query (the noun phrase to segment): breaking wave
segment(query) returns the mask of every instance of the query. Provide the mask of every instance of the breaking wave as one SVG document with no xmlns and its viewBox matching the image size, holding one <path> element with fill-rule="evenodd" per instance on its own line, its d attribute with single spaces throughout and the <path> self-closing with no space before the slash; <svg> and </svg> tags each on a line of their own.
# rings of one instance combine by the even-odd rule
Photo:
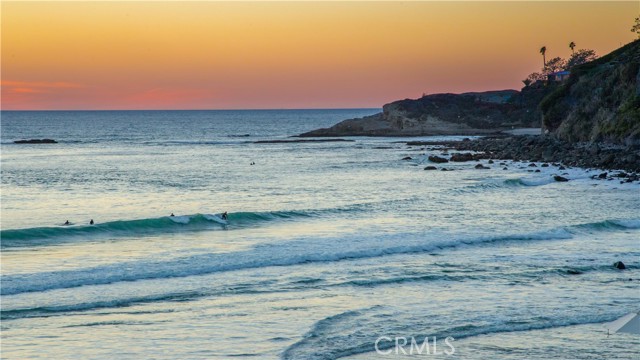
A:
<svg viewBox="0 0 640 360">
<path fill-rule="evenodd" d="M 2 295 L 8 295 L 68 288 L 91 285 L 100 285 L 141 280 L 174 278 L 178 278 L 222 272 L 278 266 L 292 266 L 312 263 L 333 262 L 389 256 L 400 254 L 422 253 L 467 246 L 493 246 L 497 244 L 526 241 L 541 241 L 571 239 L 574 233 L 587 229 L 591 231 L 614 231 L 640 228 L 640 220 L 607 220 L 601 222 L 576 225 L 527 234 L 517 234 L 456 239 L 448 235 L 432 234 L 431 238 L 409 234 L 398 234 L 380 239 L 365 241 L 361 239 L 352 241 L 330 238 L 317 239 L 312 242 L 306 241 L 295 241 L 257 246 L 251 249 L 228 253 L 201 254 L 178 258 L 168 261 L 157 260 L 149 261 L 135 261 L 68 271 L 58 271 L 28 274 L 6 275 L 2 277 Z M 345 246 L 335 247 L 336 242 L 341 242 Z M 616 224 L 613 227 L 606 224 Z"/>
<path fill-rule="evenodd" d="M 127 236 L 153 234 L 170 232 L 208 230 L 224 227 L 228 224 L 230 228 L 249 227 L 259 223 L 277 220 L 312 216 L 312 212 L 283 211 L 281 212 L 245 212 L 229 213 L 227 222 L 222 220 L 220 216 L 215 214 L 200 214 L 176 216 L 172 217 L 168 216 L 156 218 L 113 221 L 92 225 L 40 227 L 0 231 L 1 247 L 6 248 L 19 247 L 49 244 L 63 238 L 89 237 L 98 235 Z"/>
</svg>

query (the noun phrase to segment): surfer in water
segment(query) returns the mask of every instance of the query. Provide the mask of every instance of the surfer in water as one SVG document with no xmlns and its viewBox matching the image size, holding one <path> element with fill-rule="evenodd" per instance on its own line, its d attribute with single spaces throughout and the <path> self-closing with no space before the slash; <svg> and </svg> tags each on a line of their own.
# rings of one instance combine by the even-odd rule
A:
<svg viewBox="0 0 640 360">
<path fill-rule="evenodd" d="M 221 215 L 221 218 L 224 220 L 228 220 L 228 215 L 226 211 Z"/>
<path fill-rule="evenodd" d="M 69 220 L 66 220 L 64 224 L 65 225 L 70 225 L 70 224 Z"/>
<path fill-rule="evenodd" d="M 170 216 L 173 217 L 175 216 L 174 213 L 171 213 Z"/>
<path fill-rule="evenodd" d="M 95 224 L 94 223 L 94 221 L 92 218 L 89 223 L 91 225 Z"/>
</svg>

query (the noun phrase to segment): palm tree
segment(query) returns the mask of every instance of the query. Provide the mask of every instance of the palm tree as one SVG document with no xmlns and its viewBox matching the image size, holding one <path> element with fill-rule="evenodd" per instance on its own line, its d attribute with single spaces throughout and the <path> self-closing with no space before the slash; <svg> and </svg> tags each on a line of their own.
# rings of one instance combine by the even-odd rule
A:
<svg viewBox="0 0 640 360">
<path fill-rule="evenodd" d="M 569 47 L 570 47 L 572 51 L 572 55 L 574 53 L 574 49 L 576 45 L 573 41 L 571 43 L 570 41 Z"/>
<path fill-rule="evenodd" d="M 540 55 L 541 53 L 543 57 L 543 69 L 546 65 L 546 56 L 545 58 L 546 50 L 546 46 L 542 46 L 544 47 L 541 47 L 539 53 L 540 51 Z"/>
</svg>

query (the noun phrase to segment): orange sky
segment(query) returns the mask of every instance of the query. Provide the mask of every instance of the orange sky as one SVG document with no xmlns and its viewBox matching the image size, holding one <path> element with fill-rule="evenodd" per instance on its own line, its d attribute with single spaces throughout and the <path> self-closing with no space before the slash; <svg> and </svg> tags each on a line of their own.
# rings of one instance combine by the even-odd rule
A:
<svg viewBox="0 0 640 360">
<path fill-rule="evenodd" d="M 2 2 L 1 67 L 3 109 L 229 109 L 378 107 L 396 99 L 420 97 L 424 93 L 476 91 L 522 87 L 521 80 L 543 65 L 538 49 L 546 44 L 547 58 L 570 55 L 568 43 L 573 40 L 579 48 L 592 48 L 602 55 L 634 39 L 630 28 L 640 9 L 640 2 L 269 2 Z"/>
</svg>

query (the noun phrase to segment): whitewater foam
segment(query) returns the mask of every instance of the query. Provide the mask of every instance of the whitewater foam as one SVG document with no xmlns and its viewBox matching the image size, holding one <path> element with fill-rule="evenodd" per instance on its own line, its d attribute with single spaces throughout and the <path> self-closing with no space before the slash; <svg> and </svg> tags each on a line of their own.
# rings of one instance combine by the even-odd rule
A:
<svg viewBox="0 0 640 360">
<path fill-rule="evenodd" d="M 484 236 L 472 238 L 456 238 L 446 234 L 434 232 L 426 239 L 423 234 L 397 234 L 381 239 L 372 240 L 364 239 L 337 239 L 329 238 L 317 239 L 312 242 L 300 241 L 261 245 L 249 250 L 230 253 L 214 254 L 203 254 L 166 261 L 143 261 L 101 266 L 86 269 L 29 274 L 6 275 L 2 277 L 2 294 L 7 295 L 89 285 L 96 285 L 150 279 L 184 277 L 245 269 L 278 266 L 289 266 L 319 262 L 329 262 L 386 256 L 398 254 L 419 253 L 463 246 L 478 246 L 519 241 L 537 241 L 570 239 L 573 231 L 588 227 L 598 230 L 612 231 L 616 228 L 598 226 L 596 223 L 577 225 L 527 234 L 517 234 L 505 236 Z M 338 248 L 334 245 L 339 242 L 345 246 Z M 631 224 L 637 224 L 634 219 Z"/>
<path fill-rule="evenodd" d="M 389 307 L 376 306 L 372 308 L 348 311 L 331 316 L 316 322 L 308 333 L 300 340 L 286 348 L 282 355 L 282 359 L 308 359 L 313 360 L 338 359 L 360 354 L 373 353 L 376 348 L 383 351 L 395 347 L 395 341 L 375 342 L 381 336 L 389 338 L 398 336 L 419 339 L 420 343 L 427 337 L 441 341 L 448 337 L 452 339 L 454 346 L 457 340 L 483 335 L 529 331 L 609 322 L 620 316 L 623 312 L 610 310 L 605 313 L 595 315 L 572 312 L 557 318 L 532 319 L 520 313 L 505 319 L 499 317 L 489 320 L 478 318 L 476 322 L 468 319 L 461 323 L 436 324 L 431 331 L 425 332 L 424 324 L 405 325 L 404 327 L 394 326 L 397 314 L 384 316 L 384 312 L 393 312 Z M 444 344 L 439 343 L 438 347 L 442 349 Z M 377 318 L 389 320 L 377 321 Z"/>
</svg>

